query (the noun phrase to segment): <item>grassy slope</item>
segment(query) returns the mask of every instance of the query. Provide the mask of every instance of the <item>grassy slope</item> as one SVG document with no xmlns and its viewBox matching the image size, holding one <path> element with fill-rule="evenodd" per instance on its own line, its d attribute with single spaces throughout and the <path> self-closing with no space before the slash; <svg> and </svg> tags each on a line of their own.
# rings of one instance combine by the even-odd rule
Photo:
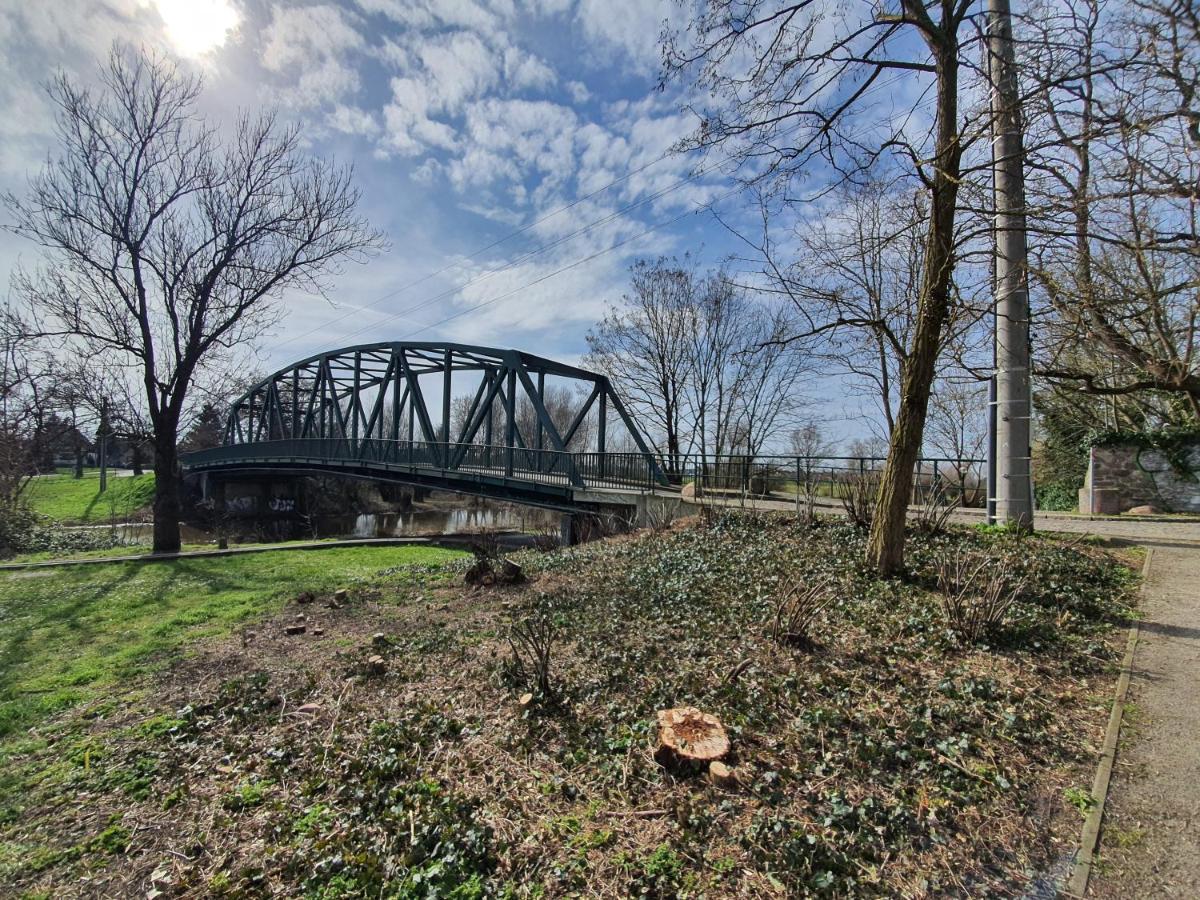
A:
<svg viewBox="0 0 1200 900">
<path fill-rule="evenodd" d="M 362 579 L 392 565 L 436 563 L 460 554 L 431 547 L 365 547 L 272 553 L 166 562 L 129 563 L 9 573 L 0 577 L 0 736 L 56 710 L 70 706 L 138 673 L 162 654 L 177 651 L 202 637 L 228 631 L 237 624 L 274 610 L 283 600 L 303 591 L 331 590 Z"/>
<path fill-rule="evenodd" d="M 77 480 L 70 474 L 55 474 L 32 479 L 25 491 L 30 502 L 38 513 L 65 523 L 86 523 L 107 522 L 114 518 L 119 520 L 150 504 L 153 498 L 154 474 L 109 478 L 109 491 L 99 494 L 99 475 L 97 470 L 85 470 L 83 478 Z"/>
</svg>

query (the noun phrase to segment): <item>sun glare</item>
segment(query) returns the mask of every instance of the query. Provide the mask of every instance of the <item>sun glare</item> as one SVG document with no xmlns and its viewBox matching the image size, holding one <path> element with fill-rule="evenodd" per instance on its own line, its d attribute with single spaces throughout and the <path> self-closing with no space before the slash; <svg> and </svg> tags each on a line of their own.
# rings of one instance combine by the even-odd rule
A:
<svg viewBox="0 0 1200 900">
<path fill-rule="evenodd" d="M 238 26 L 240 15 L 230 0 L 154 0 L 158 11 L 165 24 L 168 38 L 180 54 L 189 57 L 198 57 L 224 43 L 227 33 Z"/>
</svg>

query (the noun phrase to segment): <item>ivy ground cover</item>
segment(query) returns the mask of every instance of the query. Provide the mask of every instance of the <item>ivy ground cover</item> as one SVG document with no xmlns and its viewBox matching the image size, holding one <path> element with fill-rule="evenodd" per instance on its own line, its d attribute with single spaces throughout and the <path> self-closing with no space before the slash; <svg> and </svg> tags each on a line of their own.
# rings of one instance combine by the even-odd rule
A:
<svg viewBox="0 0 1200 900">
<path fill-rule="evenodd" d="M 68 711 L 25 722 L 4 744 L 0 831 L 0 890 L 20 896 L 610 897 L 1017 896 L 1050 879 L 1077 835 L 1114 678 L 1120 626 L 1127 621 L 1134 579 L 1125 562 L 1084 543 L 963 531 L 911 538 L 907 577 L 883 582 L 862 567 L 863 534 L 842 523 L 731 516 L 544 554 L 521 554 L 528 583 L 498 590 L 463 587 L 464 561 L 385 568 L 336 588 L 336 570 L 328 569 L 278 610 L 251 620 L 231 637 L 202 639 L 183 659 L 104 690 Z M 949 549 L 996 556 L 1024 587 L 1002 623 L 968 645 L 949 628 L 936 587 L 935 560 Z M 718 716 L 731 736 L 733 783 L 666 771 L 653 759 L 656 710 L 687 704 Z M 771 629 L 777 598 L 800 583 L 821 581 L 831 593 L 804 642 L 780 642 Z M 549 646 L 548 672 L 535 673 L 529 657 L 514 658 L 510 637 L 535 621 Z"/>
</svg>

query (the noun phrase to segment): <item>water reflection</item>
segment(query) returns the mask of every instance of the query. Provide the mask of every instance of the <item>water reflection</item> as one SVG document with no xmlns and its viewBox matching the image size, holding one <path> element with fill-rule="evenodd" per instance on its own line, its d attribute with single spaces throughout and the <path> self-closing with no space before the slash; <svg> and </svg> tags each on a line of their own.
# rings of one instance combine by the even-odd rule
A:
<svg viewBox="0 0 1200 900">
<path fill-rule="evenodd" d="M 559 527 L 559 514 L 549 510 L 505 504 L 489 504 L 460 507 L 419 509 L 398 513 L 366 513 L 357 515 L 320 517 L 317 522 L 317 532 L 320 537 L 349 536 L 364 538 L 461 534 L 490 530 L 532 533 L 556 532 Z"/>
<path fill-rule="evenodd" d="M 431 505 L 394 513 L 357 513 L 311 517 L 274 517 L 263 520 L 236 520 L 230 530 L 231 541 L 240 542 L 252 538 L 264 540 L 288 540 L 338 537 L 357 538 L 457 535 L 494 531 L 535 536 L 560 534 L 560 514 L 554 511 L 511 504 L 477 501 L 466 505 Z M 153 524 L 149 522 L 129 522 L 112 525 L 68 526 L 68 530 L 109 532 L 118 544 L 131 546 L 149 544 L 153 536 Z M 184 544 L 201 544 L 215 541 L 215 535 L 185 524 L 180 527 Z"/>
</svg>

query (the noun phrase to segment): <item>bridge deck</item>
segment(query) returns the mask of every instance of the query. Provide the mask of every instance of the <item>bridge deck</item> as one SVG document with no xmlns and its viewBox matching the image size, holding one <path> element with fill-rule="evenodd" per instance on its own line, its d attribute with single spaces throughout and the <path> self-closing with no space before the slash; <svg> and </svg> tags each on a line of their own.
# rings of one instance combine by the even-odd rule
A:
<svg viewBox="0 0 1200 900">
<path fill-rule="evenodd" d="M 579 493 L 601 488 L 643 491 L 668 490 L 642 453 L 569 453 L 521 448 L 375 440 L 353 442 L 335 439 L 293 439 L 228 445 L 188 454 L 183 461 L 186 472 L 248 471 L 313 472 L 402 481 L 428 486 L 555 506 L 574 504 Z"/>
</svg>

